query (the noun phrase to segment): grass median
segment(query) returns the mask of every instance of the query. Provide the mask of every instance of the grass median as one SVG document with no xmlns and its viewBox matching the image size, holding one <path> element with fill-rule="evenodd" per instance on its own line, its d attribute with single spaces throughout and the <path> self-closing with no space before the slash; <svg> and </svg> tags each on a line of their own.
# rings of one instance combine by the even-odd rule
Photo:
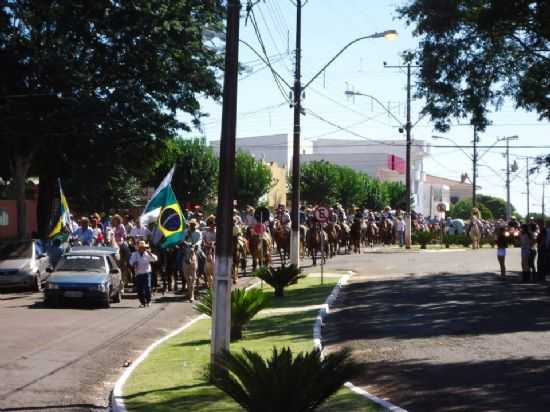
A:
<svg viewBox="0 0 550 412">
<path fill-rule="evenodd" d="M 178 410 L 190 410 L 194 412 L 218 412 L 241 411 L 240 406 L 218 389 L 208 384 L 205 377 L 210 358 L 210 336 L 211 320 L 207 319 L 198 322 L 180 334 L 167 341 L 154 350 L 143 363 L 138 366 L 123 388 L 124 400 L 129 412 L 154 412 Z M 257 315 L 248 325 L 243 339 L 231 344 L 232 351 L 239 351 L 243 348 L 251 349 L 265 356 L 270 354 L 273 347 L 289 346 L 293 352 L 312 350 L 312 330 L 319 308 L 334 287 L 340 275 L 333 274 L 325 277 L 323 286 L 319 277 L 311 276 L 288 288 L 283 299 L 273 299 L 273 290 L 264 284 L 264 291 L 271 295 L 271 306 Z M 347 411 L 381 411 L 378 406 L 344 388 L 319 409 L 324 412 Z"/>
</svg>

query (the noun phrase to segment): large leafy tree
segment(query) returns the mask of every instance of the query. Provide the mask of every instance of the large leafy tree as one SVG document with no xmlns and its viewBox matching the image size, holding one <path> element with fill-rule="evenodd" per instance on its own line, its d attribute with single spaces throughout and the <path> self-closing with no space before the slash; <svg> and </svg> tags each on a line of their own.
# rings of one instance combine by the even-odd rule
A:
<svg viewBox="0 0 550 412">
<path fill-rule="evenodd" d="M 234 175 L 235 198 L 239 207 L 247 205 L 257 205 L 260 198 L 269 192 L 272 186 L 273 178 L 270 167 L 264 162 L 256 158 L 247 152 L 240 150 L 236 153 L 235 164 L 235 177 Z"/>
<path fill-rule="evenodd" d="M 301 175 L 300 188 L 302 201 L 312 204 L 326 204 L 331 205 L 338 201 L 338 187 L 339 173 L 338 166 L 323 160 L 309 162 L 301 166 Z"/>
<path fill-rule="evenodd" d="M 470 219 L 473 206 L 472 199 L 470 198 L 462 199 L 452 206 L 449 212 L 449 216 L 453 218 Z M 476 206 L 479 210 L 483 219 L 492 219 L 493 216 L 490 210 L 482 203 L 476 203 Z"/>
<path fill-rule="evenodd" d="M 479 194 L 481 195 L 477 195 L 476 199 L 478 203 L 482 204 L 490 210 L 492 215 L 496 219 L 502 218 L 503 220 L 506 216 L 506 200 L 496 197 L 485 195 Z M 514 214 L 516 210 L 512 204 L 512 213 Z"/>
<path fill-rule="evenodd" d="M 406 209 L 406 189 L 405 185 L 400 182 L 383 182 L 382 187 L 388 201 L 389 206 L 395 209 L 399 209 L 403 210 Z"/>
<path fill-rule="evenodd" d="M 414 35 L 421 39 L 415 55 L 421 67 L 419 74 L 418 94 L 427 99 L 426 113 L 430 114 L 439 130 L 448 130 L 452 117 L 467 118 L 482 131 L 488 124 L 487 115 L 492 106 L 498 108 L 505 98 L 512 98 L 518 107 L 538 112 L 541 118 L 550 119 L 550 57 L 548 53 L 550 46 L 550 3 L 545 0 L 519 0 L 502 2 L 491 0 L 411 0 L 397 11 L 414 29 Z"/>
<path fill-rule="evenodd" d="M 124 2 L 77 0 L 42 2 L 0 0 L 0 59 L 3 63 L 0 84 L 0 144 L 11 160 L 11 176 L 20 188 L 33 165 L 46 165 L 32 173 L 40 176 L 40 183 L 53 188 L 56 176 L 77 173 L 70 166 L 85 164 L 90 152 L 101 152 L 85 172 L 93 174 L 96 167 L 110 167 L 120 163 L 130 174 L 146 178 L 150 169 L 148 163 L 154 161 L 161 141 L 191 127 L 177 116 L 179 112 L 189 113 L 194 124 L 202 116 L 196 94 L 218 97 L 221 89 L 216 79 L 217 69 L 221 67 L 223 56 L 202 42 L 205 29 L 222 30 L 224 9 L 222 0 L 145 0 L 138 2 Z M 20 201 L 22 190 L 18 190 Z"/>
<path fill-rule="evenodd" d="M 366 184 L 368 177 L 366 174 L 356 171 L 349 167 L 343 166 L 338 166 L 337 169 L 338 173 L 337 188 L 337 196 L 343 207 L 348 208 L 354 205 L 359 206 L 364 202 L 366 195 Z"/>
<path fill-rule="evenodd" d="M 161 161 L 160 161 L 150 182 L 151 186 L 156 186 L 171 168 L 175 165 L 176 167 L 173 183 L 174 190 L 180 202 L 198 204 L 204 204 L 216 192 L 218 171 L 218 160 L 216 155 L 211 147 L 207 145 L 205 139 L 189 139 L 175 138 L 166 142 L 167 146 Z"/>
</svg>

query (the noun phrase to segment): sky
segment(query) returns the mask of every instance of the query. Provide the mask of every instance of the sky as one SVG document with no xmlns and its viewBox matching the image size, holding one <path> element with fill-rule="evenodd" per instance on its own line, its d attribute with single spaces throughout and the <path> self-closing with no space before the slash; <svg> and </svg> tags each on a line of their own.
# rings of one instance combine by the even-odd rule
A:
<svg viewBox="0 0 550 412">
<path fill-rule="evenodd" d="M 397 40 L 369 39 L 356 43 L 347 50 L 306 90 L 303 107 L 326 120 L 324 122 L 311 114 L 302 115 L 302 142 L 322 137 L 348 139 L 388 139 L 404 141 L 405 136 L 398 131 L 400 124 L 369 98 L 358 96 L 354 98 L 344 95 L 347 89 L 375 96 L 386 105 L 395 116 L 405 122 L 406 73 L 403 69 L 384 68 L 383 61 L 390 65 L 402 65 L 401 53 L 416 47 L 418 40 L 411 35 L 413 29 L 397 18 L 396 8 L 407 1 L 399 0 L 308 0 L 302 11 L 302 84 L 306 83 L 343 47 L 356 38 L 391 29 L 398 30 L 399 36 Z M 292 133 L 293 110 L 288 105 L 288 89 L 283 84 L 283 91 L 279 90 L 269 69 L 259 62 L 255 54 L 241 44 L 239 61 L 251 70 L 241 74 L 238 86 L 238 104 L 237 137 Z M 492 126 L 479 135 L 481 146 L 490 146 L 500 137 L 517 135 L 519 139 L 511 142 L 510 159 L 518 162 L 519 170 L 511 175 L 511 202 L 524 215 L 527 209 L 526 184 L 526 157 L 542 155 L 546 149 L 514 149 L 513 145 L 550 145 L 550 122 L 539 122 L 537 114 L 515 109 L 512 101 L 507 101 L 499 111 L 491 114 Z M 263 43 L 276 71 L 291 85 L 293 80 L 296 8 L 291 0 L 261 0 L 253 9 Z M 471 149 L 445 148 L 432 147 L 431 156 L 425 159 L 424 168 L 426 173 L 458 180 L 462 172 L 472 176 Z M 482 149 L 478 177 L 479 193 L 506 198 L 505 179 L 506 161 L 501 143 L 489 150 Z M 473 131 L 470 125 L 456 125 L 446 134 L 436 132 L 428 119 L 419 119 L 419 113 L 423 106 L 423 100 L 412 100 L 412 123 L 418 122 L 412 131 L 413 138 L 437 145 L 454 145 L 448 141 L 432 139 L 432 135 L 445 136 L 460 145 L 471 145 Z M 221 103 L 201 98 L 202 111 L 208 115 L 203 121 L 201 130 L 194 130 L 185 136 L 203 136 L 210 140 L 220 139 Z M 531 175 L 530 212 L 541 212 L 542 186 L 546 172 Z M 261 47 L 250 20 L 245 22 L 243 9 L 239 36 L 261 52 Z M 550 207 L 550 191 L 549 186 L 547 202 Z M 466 118 L 460 123 L 469 123 Z"/>
</svg>

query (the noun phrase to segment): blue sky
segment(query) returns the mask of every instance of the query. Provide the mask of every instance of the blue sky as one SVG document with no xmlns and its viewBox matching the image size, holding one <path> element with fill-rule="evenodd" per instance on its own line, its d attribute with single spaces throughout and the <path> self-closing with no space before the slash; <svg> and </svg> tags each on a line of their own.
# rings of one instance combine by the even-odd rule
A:
<svg viewBox="0 0 550 412">
<path fill-rule="evenodd" d="M 417 41 L 412 35 L 412 29 L 396 18 L 396 7 L 405 2 L 392 0 L 309 0 L 303 9 L 302 45 L 303 49 L 302 78 L 304 84 L 335 54 L 345 45 L 355 38 L 390 29 L 396 29 L 399 33 L 398 40 L 370 39 L 355 44 L 340 57 L 306 92 L 303 103 L 306 108 L 328 120 L 367 138 L 404 140 L 404 135 L 399 134 L 397 123 L 368 98 L 356 97 L 354 101 L 343 94 L 347 88 L 373 95 L 390 107 L 391 111 L 404 122 L 406 74 L 402 69 L 384 69 L 383 62 L 393 65 L 401 64 L 401 52 L 416 47 Z M 239 83 L 237 135 L 241 137 L 279 133 L 292 133 L 292 111 L 275 84 L 269 69 L 265 69 L 243 74 Z M 264 43 L 277 71 L 292 85 L 294 61 L 293 57 L 296 11 L 290 0 L 262 0 L 255 8 L 255 15 Z M 537 121 L 537 114 L 514 110 L 513 102 L 507 102 L 500 111 L 491 115 L 494 125 L 481 135 L 481 145 L 491 145 L 498 137 L 517 135 L 521 138 L 511 144 L 524 145 L 550 145 L 550 123 Z M 471 162 L 458 148 L 433 148 L 431 157 L 425 160 L 426 173 L 457 179 L 465 171 L 471 176 Z M 482 188 L 480 192 L 505 198 L 503 149 L 496 148 L 487 152 L 481 160 L 478 182 Z M 511 158 L 519 160 L 519 170 L 512 178 L 512 202 L 521 213 L 526 212 L 525 179 L 525 161 L 522 157 L 544 154 L 545 149 L 513 149 Z M 302 116 L 302 138 L 306 140 L 321 137 L 351 139 L 356 137 L 310 115 Z M 189 135 L 204 135 L 210 140 L 220 139 L 221 104 L 202 98 L 202 110 L 210 115 L 203 121 L 203 130 L 194 132 Z M 428 120 L 421 120 L 413 130 L 413 137 L 437 144 L 447 144 L 448 142 L 430 139 L 433 134 L 439 135 Z M 445 135 L 462 145 L 471 145 L 472 131 L 471 126 L 455 126 Z M 531 211 L 540 211 L 541 189 L 536 183 L 542 183 L 544 176 L 532 176 Z M 246 26 L 243 18 L 241 22 L 241 37 L 260 51 L 260 46 L 250 21 Z M 253 53 L 241 45 L 239 61 L 254 69 L 260 68 Z M 423 102 L 413 101 L 412 120 L 417 121 Z"/>
</svg>

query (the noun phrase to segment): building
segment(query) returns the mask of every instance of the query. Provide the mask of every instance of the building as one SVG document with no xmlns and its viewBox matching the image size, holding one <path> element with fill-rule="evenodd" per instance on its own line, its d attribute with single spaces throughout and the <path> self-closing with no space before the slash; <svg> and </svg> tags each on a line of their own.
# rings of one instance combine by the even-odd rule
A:
<svg viewBox="0 0 550 412">
<path fill-rule="evenodd" d="M 266 203 L 270 207 L 275 207 L 280 204 L 286 204 L 287 200 L 288 184 L 288 177 L 287 168 L 280 166 L 275 162 L 270 162 L 266 164 L 268 165 L 272 173 L 273 179 L 272 186 L 270 190 L 260 201 Z"/>
<path fill-rule="evenodd" d="M 426 175 L 425 180 L 426 184 L 435 186 L 440 185 L 444 185 L 449 187 L 449 200 L 450 204 L 455 204 L 459 201 L 466 198 L 472 198 L 473 190 L 473 185 L 467 182 L 469 179 L 467 174 L 462 174 L 460 181 L 455 180 L 431 175 Z"/>
</svg>

